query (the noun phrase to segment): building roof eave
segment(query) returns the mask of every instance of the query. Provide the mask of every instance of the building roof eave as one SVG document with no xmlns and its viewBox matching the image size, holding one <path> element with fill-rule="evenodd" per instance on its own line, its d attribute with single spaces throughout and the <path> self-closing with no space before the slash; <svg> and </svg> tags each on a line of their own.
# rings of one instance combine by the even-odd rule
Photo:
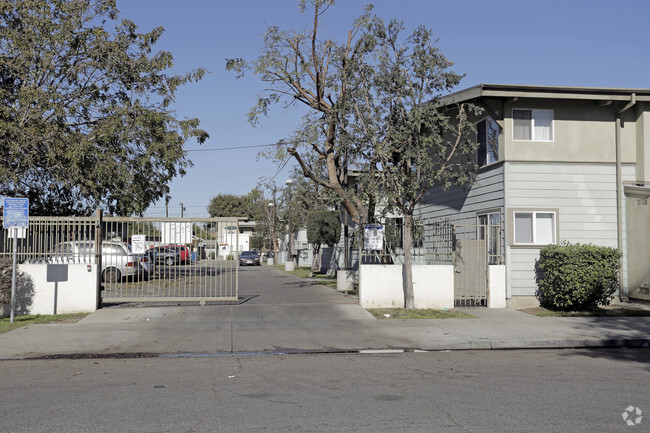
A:
<svg viewBox="0 0 650 433">
<path fill-rule="evenodd" d="M 636 101 L 650 101 L 650 89 L 578 87 L 523 85 L 485 84 L 481 84 L 476 86 L 440 97 L 438 103 L 443 106 L 453 105 L 458 103 L 467 102 L 481 98 L 510 99 L 521 98 L 587 100 L 600 101 L 629 101 L 632 94 L 636 95 Z"/>
</svg>

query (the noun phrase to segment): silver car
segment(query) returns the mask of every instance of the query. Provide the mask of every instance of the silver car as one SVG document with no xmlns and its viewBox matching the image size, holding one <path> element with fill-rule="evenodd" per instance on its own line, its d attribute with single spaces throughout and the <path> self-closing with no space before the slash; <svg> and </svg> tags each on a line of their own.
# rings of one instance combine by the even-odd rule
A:
<svg viewBox="0 0 650 433">
<path fill-rule="evenodd" d="M 119 241 L 103 241 L 101 246 L 102 258 L 102 280 L 106 282 L 117 282 L 126 277 L 131 277 L 148 278 L 149 270 L 149 264 L 144 256 L 138 255 L 132 253 L 130 244 Z M 68 241 L 57 244 L 50 252 L 48 260 L 51 263 L 94 263 L 94 241 Z"/>
</svg>

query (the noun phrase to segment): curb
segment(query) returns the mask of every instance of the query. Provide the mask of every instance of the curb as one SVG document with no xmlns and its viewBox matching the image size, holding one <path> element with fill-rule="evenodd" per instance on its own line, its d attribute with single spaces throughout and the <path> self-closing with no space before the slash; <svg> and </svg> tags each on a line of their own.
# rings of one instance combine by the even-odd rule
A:
<svg viewBox="0 0 650 433">
<path fill-rule="evenodd" d="M 141 352 L 75 353 L 31 354 L 26 356 L 0 357 L 0 361 L 74 359 L 126 359 L 163 357 L 168 358 L 187 358 L 210 357 L 239 356 L 297 355 L 350 354 L 384 354 L 423 353 L 449 351 L 500 350 L 551 350 L 574 349 L 650 349 L 650 341 L 646 339 L 635 338 L 631 339 L 620 338 L 616 339 L 591 340 L 587 339 L 569 339 L 530 341 L 523 344 L 516 344 L 500 341 L 480 341 L 416 348 L 369 348 L 361 349 L 293 350 L 225 352 L 210 353 L 204 352 L 167 353 Z"/>
</svg>

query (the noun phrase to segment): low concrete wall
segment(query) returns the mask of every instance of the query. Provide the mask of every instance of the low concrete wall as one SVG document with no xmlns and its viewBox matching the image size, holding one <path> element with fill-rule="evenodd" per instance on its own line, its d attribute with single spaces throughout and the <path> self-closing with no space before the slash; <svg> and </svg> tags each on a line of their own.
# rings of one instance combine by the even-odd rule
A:
<svg viewBox="0 0 650 433">
<path fill-rule="evenodd" d="M 402 265 L 360 265 L 360 278 L 359 297 L 360 305 L 366 308 L 400 308 L 404 306 L 404 300 L 402 280 Z M 454 271 L 452 265 L 418 265 L 411 268 L 413 272 L 415 307 L 419 309 L 430 308 L 437 309 L 454 308 Z"/>
<path fill-rule="evenodd" d="M 505 265 L 488 265 L 488 279 L 489 283 L 488 300 L 488 308 L 507 308 L 506 299 L 506 269 Z"/>
<path fill-rule="evenodd" d="M 92 264 L 89 271 L 87 264 L 71 264 L 58 266 L 67 266 L 67 281 L 61 281 L 57 283 L 47 281 L 48 269 L 48 264 L 19 264 L 16 286 L 16 309 L 15 314 L 59 314 L 95 311 L 97 302 L 96 284 L 97 274 L 97 267 Z"/>
<path fill-rule="evenodd" d="M 514 296 L 507 300 L 507 307 L 512 309 L 516 309 L 533 308 L 541 306 L 539 300 L 536 296 L 524 296 L 520 295 L 518 296 Z"/>
</svg>

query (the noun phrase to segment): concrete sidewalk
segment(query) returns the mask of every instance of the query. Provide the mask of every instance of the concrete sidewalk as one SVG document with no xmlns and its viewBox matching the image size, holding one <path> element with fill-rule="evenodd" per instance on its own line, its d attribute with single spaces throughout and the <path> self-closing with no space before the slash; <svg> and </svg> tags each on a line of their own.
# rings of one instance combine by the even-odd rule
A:
<svg viewBox="0 0 650 433">
<path fill-rule="evenodd" d="M 650 317 L 596 317 L 544 318 L 509 309 L 492 310 L 480 308 L 465 309 L 475 319 L 417 320 L 377 320 L 358 305 L 356 299 L 320 285 L 315 285 L 277 270 L 264 267 L 241 271 L 240 293 L 249 300 L 239 305 L 150 307 L 111 307 L 98 310 L 77 323 L 25 326 L 0 336 L 0 359 L 21 359 L 56 356 L 154 355 L 337 352 L 404 350 L 523 349 L 597 347 L 647 347 L 650 342 Z"/>
</svg>

